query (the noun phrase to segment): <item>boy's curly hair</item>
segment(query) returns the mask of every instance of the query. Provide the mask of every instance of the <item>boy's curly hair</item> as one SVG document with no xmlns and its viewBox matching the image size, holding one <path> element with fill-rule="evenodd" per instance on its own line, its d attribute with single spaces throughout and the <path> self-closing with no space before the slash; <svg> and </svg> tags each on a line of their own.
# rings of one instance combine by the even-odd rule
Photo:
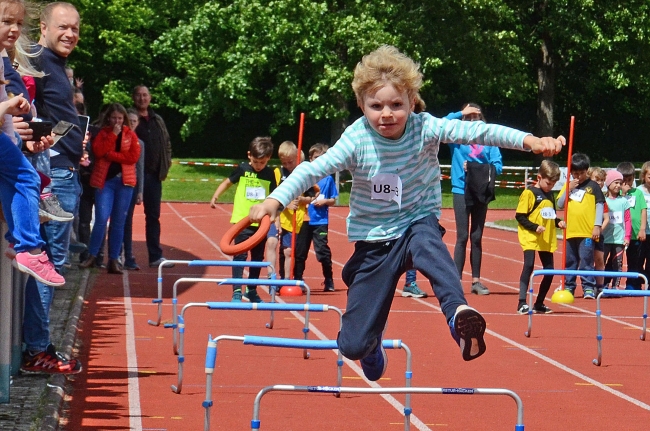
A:
<svg viewBox="0 0 650 431">
<path fill-rule="evenodd" d="M 423 76 L 419 69 L 419 65 L 407 56 L 399 51 L 396 47 L 388 45 L 382 45 L 374 51 L 364 56 L 355 69 L 352 85 L 358 104 L 362 105 L 364 96 L 377 90 L 387 83 L 391 84 L 399 91 L 406 91 L 410 100 L 415 100 L 419 95 L 419 91 L 422 85 Z"/>
</svg>

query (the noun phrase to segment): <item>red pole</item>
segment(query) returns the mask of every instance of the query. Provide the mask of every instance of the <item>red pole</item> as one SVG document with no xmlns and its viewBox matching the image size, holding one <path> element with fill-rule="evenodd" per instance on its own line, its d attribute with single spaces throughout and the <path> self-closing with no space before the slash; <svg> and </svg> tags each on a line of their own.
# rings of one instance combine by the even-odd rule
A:
<svg viewBox="0 0 650 431">
<path fill-rule="evenodd" d="M 296 210 L 293 215 L 292 226 L 291 251 L 291 261 L 289 278 L 294 279 L 295 250 L 296 238 L 296 230 L 297 218 Z M 300 117 L 299 130 L 297 150 L 297 156 L 296 165 L 301 164 L 302 146 L 305 114 L 301 112 Z"/>
<path fill-rule="evenodd" d="M 565 186 L 565 209 L 564 207 L 565 222 L 568 226 L 568 205 L 570 200 L 569 197 L 569 183 L 571 180 L 571 163 L 573 142 L 574 130 L 575 117 L 571 115 L 570 127 L 569 142 L 568 151 L 567 174 L 567 178 Z M 563 231 L 563 249 L 562 270 L 566 270 L 566 227 Z M 565 280 L 566 276 L 562 276 L 562 291 L 565 287 Z"/>
</svg>

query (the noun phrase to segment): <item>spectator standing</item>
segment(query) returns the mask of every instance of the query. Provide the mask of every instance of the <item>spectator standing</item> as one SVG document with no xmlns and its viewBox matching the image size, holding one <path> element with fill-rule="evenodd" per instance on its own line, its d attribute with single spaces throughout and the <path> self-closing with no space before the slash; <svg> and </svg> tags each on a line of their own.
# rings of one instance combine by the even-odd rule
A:
<svg viewBox="0 0 650 431">
<path fill-rule="evenodd" d="M 140 156 L 140 147 L 137 136 L 131 129 L 126 110 L 122 105 L 116 103 L 109 107 L 102 121 L 102 128 L 93 142 L 92 149 L 95 158 L 95 162 L 90 181 L 90 185 L 95 188 L 95 222 L 91 235 L 88 259 L 79 265 L 83 268 L 88 268 L 94 265 L 95 260 L 105 236 L 108 219 L 112 220 L 108 238 L 108 272 L 114 274 L 123 274 L 118 261 L 124 237 L 124 227 L 134 188 L 137 182 L 135 166 Z"/>
<path fill-rule="evenodd" d="M 494 200 L 494 186 L 495 176 L 501 173 L 503 164 L 499 148 L 474 144 L 468 145 L 450 144 L 451 158 L 451 175 L 453 202 L 457 233 L 456 242 L 454 250 L 454 261 L 461 279 L 465 262 L 467 242 L 470 241 L 470 260 L 472 276 L 471 294 L 488 295 L 490 290 L 481 283 L 480 276 L 482 257 L 482 236 L 489 202 Z M 462 111 L 448 114 L 445 118 L 452 119 L 461 119 L 465 121 L 486 121 L 479 104 L 468 103 L 462 107 Z"/>
<path fill-rule="evenodd" d="M 632 227 L 631 226 L 630 205 L 628 200 L 621 194 L 621 190 L 624 179 L 623 175 L 617 170 L 611 170 L 607 172 L 605 184 L 607 188 L 606 201 L 609 211 L 609 222 L 602 232 L 604 239 L 604 249 L 605 271 L 621 272 L 623 269 L 623 257 L 624 249 L 629 245 Z M 604 277 L 604 284 L 605 288 L 609 288 L 610 280 L 612 289 L 619 289 L 620 277 Z"/>
<path fill-rule="evenodd" d="M 617 171 L 621 173 L 623 177 L 621 188 L 621 193 L 628 202 L 630 208 L 631 226 L 631 234 L 629 243 L 626 248 L 627 268 L 627 272 L 641 272 L 643 267 L 642 262 L 642 245 L 646 240 L 647 212 L 647 205 L 642 191 L 638 188 L 634 187 L 635 173 L 635 166 L 630 162 L 622 162 L 617 165 Z M 641 289 L 642 279 L 638 278 L 627 278 L 626 289 L 637 290 Z"/>
<path fill-rule="evenodd" d="M 64 120 L 78 126 L 77 113 L 72 101 L 72 89 L 65 73 L 66 60 L 76 46 L 79 39 L 80 19 L 78 11 L 71 3 L 55 2 L 45 5 L 40 16 L 40 26 L 41 34 L 39 42 L 43 49 L 34 60 L 34 67 L 45 75 L 36 79 L 36 108 L 41 118 L 54 124 Z M 49 329 L 49 313 L 53 297 L 53 289 L 29 277 L 25 292 L 25 308 L 23 324 L 23 336 L 26 347 L 21 368 L 24 373 L 79 373 L 83 367 L 78 359 L 68 359 L 59 354 L 51 343 Z M 83 155 L 83 134 L 79 127 L 73 127 L 50 151 L 52 190 L 64 210 L 73 214 L 77 213 L 81 188 L 78 176 L 79 163 Z M 52 262 L 60 273 L 67 257 L 72 223 L 51 221 L 43 224 L 44 238 L 48 246 Z"/>
<path fill-rule="evenodd" d="M 160 219 L 162 192 L 162 182 L 166 179 L 171 163 L 171 141 L 164 120 L 150 108 L 151 96 L 147 87 L 143 85 L 135 86 L 132 96 L 139 118 L 139 125 L 135 131 L 139 139 L 143 141 L 145 151 L 143 200 L 146 226 L 145 230 L 147 247 L 150 267 L 157 267 L 165 260 L 160 243 L 161 228 Z"/>
<path fill-rule="evenodd" d="M 127 213 L 127 217 L 125 222 L 123 247 L 124 253 L 124 269 L 131 270 L 141 270 L 136 261 L 133 251 L 132 229 L 134 209 L 136 205 L 141 205 L 143 200 L 144 166 L 144 143 L 139 139 L 141 149 L 140 156 L 136 165 L 136 170 L 137 184 Z M 131 109 L 127 111 L 132 130 L 134 130 L 138 127 L 139 117 L 135 110 Z"/>
</svg>

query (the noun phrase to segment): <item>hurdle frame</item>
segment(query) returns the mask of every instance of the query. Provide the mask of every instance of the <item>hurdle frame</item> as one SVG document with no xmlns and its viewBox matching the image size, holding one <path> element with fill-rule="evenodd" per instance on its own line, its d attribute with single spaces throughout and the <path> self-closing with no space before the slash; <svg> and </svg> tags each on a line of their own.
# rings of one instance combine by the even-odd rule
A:
<svg viewBox="0 0 650 431">
<path fill-rule="evenodd" d="M 178 322 L 177 318 L 178 314 L 178 301 L 177 297 L 178 293 L 178 285 L 186 283 L 215 283 L 219 285 L 225 284 L 228 285 L 246 284 L 267 285 L 271 288 L 271 303 L 275 303 L 275 297 L 276 287 L 288 285 L 298 285 L 305 288 L 306 292 L 306 303 L 310 303 L 310 288 L 303 281 L 289 280 L 261 279 L 244 279 L 222 278 L 207 278 L 181 277 L 174 282 L 172 296 L 172 323 L 164 323 L 163 327 L 173 329 L 172 340 L 174 354 L 178 354 Z M 274 320 L 274 311 L 271 310 L 270 321 L 264 325 L 271 330 L 273 328 Z M 306 340 L 307 337 L 309 320 L 309 316 L 307 311 L 304 331 Z M 305 360 L 309 357 L 305 351 Z"/>
<path fill-rule="evenodd" d="M 213 405 L 212 394 L 212 382 L 214 371 L 216 367 L 217 349 L 217 343 L 221 340 L 225 340 L 242 341 L 244 345 L 249 345 L 298 349 L 329 350 L 337 350 L 337 354 L 341 357 L 336 340 L 308 340 L 274 337 L 222 335 L 214 338 L 209 336 L 207 345 L 205 366 L 206 380 L 206 397 L 202 404 L 205 410 L 204 423 L 204 430 L 209 431 L 210 427 L 210 409 Z M 382 340 L 383 349 L 401 349 L 405 351 L 406 357 L 405 387 L 401 389 L 410 389 L 412 377 L 412 357 L 410 348 L 399 339 Z M 412 412 L 411 403 L 411 393 L 406 393 L 404 406 L 405 426 L 406 431 L 410 428 L 410 416 Z M 340 397 L 340 392 L 335 394 L 336 398 Z M 339 359 L 341 366 L 343 361 Z"/>
<path fill-rule="evenodd" d="M 603 289 L 596 298 L 596 310 L 597 332 L 596 341 L 597 339 L 597 358 L 593 359 L 592 363 L 597 366 L 601 366 L 602 354 L 602 340 L 601 313 L 600 303 L 601 297 L 644 297 L 644 308 L 642 332 L 640 336 L 640 341 L 645 341 L 646 336 L 647 304 L 648 296 L 650 296 L 650 291 L 646 289 L 640 290 L 629 290 L 607 289 Z M 645 285 L 647 286 L 647 280 Z"/>
<path fill-rule="evenodd" d="M 189 303 L 184 306 L 178 318 L 179 337 L 177 385 L 171 385 L 172 391 L 180 395 L 182 389 L 183 367 L 185 361 L 184 350 L 185 313 L 189 308 L 200 307 L 204 307 L 213 310 L 230 310 L 253 311 L 285 311 L 289 312 L 294 311 L 298 312 L 303 311 L 322 312 L 333 311 L 339 314 L 339 331 L 342 325 L 342 311 L 337 307 L 325 304 L 290 304 L 268 303 L 244 303 L 222 302 L 206 302 L 204 303 Z M 340 387 L 342 380 L 342 370 L 343 360 L 339 351 L 337 360 L 338 374 L 337 383 Z"/>
<path fill-rule="evenodd" d="M 160 326 L 162 319 L 162 309 L 163 299 L 162 295 L 163 285 L 162 269 L 165 267 L 173 267 L 177 264 L 185 264 L 189 267 L 230 267 L 267 268 L 270 279 L 276 279 L 275 269 L 271 263 L 267 262 L 236 261 L 228 260 L 223 261 L 217 260 L 164 260 L 158 265 L 157 286 L 158 297 L 152 300 L 153 303 L 158 305 L 158 309 L 157 320 L 148 320 L 148 324 L 154 326 Z M 174 305 L 177 299 L 175 294 L 171 300 Z M 272 293 L 272 300 L 275 298 Z M 174 315 L 177 313 L 174 310 Z"/>
<path fill-rule="evenodd" d="M 542 275 L 559 275 L 564 276 L 568 275 L 575 276 L 613 277 L 630 278 L 642 278 L 645 283 L 645 291 L 648 287 L 648 280 L 646 276 L 637 272 L 600 271 L 574 270 L 548 269 L 534 270 L 529 279 L 527 301 L 529 308 L 528 313 L 528 328 L 524 335 L 530 339 L 532 331 L 532 322 L 534 294 L 533 283 L 534 277 Z M 645 337 L 645 333 L 647 314 L 647 296 L 642 295 L 637 296 L 645 296 L 644 301 L 644 306 L 643 321 L 644 333 L 643 337 Z M 621 292 L 628 292 L 624 290 L 612 289 L 603 289 L 618 292 L 618 296 L 622 296 Z"/>
<path fill-rule="evenodd" d="M 495 388 L 443 388 L 411 387 L 379 388 L 336 387 L 324 386 L 282 385 L 274 385 L 263 388 L 258 394 L 255 399 L 253 411 L 253 417 L 251 421 L 251 430 L 255 431 L 260 429 L 261 422 L 259 416 L 261 401 L 262 397 L 266 394 L 273 391 L 319 393 L 333 393 L 337 394 L 346 393 L 370 394 L 411 394 L 476 395 L 505 395 L 510 397 L 515 401 L 517 408 L 517 422 L 515 425 L 515 431 L 524 431 L 523 416 L 524 418 L 523 403 L 519 395 L 512 391 L 507 389 Z M 411 423 L 407 423 L 405 415 L 405 431 L 409 431 Z"/>
</svg>

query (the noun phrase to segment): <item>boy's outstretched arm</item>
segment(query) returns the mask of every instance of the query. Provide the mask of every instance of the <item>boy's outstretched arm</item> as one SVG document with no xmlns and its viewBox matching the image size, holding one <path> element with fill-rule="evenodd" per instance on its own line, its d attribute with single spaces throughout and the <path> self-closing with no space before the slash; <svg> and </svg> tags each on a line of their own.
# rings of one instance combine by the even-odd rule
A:
<svg viewBox="0 0 650 431">
<path fill-rule="evenodd" d="M 282 207 L 281 203 L 274 199 L 270 198 L 266 198 L 262 203 L 252 206 L 249 212 L 249 217 L 252 223 L 256 223 L 260 222 L 265 215 L 269 215 L 273 222 L 276 218 L 278 213 Z"/>
<path fill-rule="evenodd" d="M 559 153 L 566 144 L 566 139 L 561 135 L 557 138 L 547 137 L 539 138 L 532 135 L 528 135 L 524 138 L 523 147 L 529 149 L 536 154 L 542 154 L 547 157 L 552 156 Z"/>
</svg>

